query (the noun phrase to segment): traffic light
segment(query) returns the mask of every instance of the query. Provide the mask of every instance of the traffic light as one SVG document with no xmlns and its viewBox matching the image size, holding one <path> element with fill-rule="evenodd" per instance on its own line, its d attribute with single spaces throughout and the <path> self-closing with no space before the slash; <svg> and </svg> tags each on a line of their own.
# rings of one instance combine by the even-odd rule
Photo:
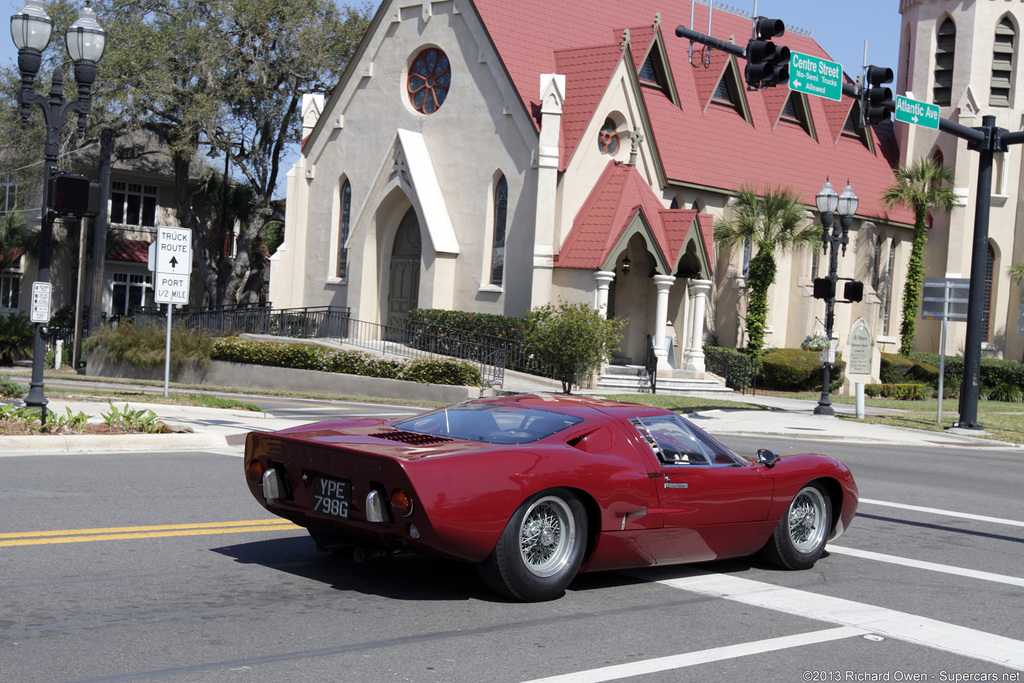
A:
<svg viewBox="0 0 1024 683">
<path fill-rule="evenodd" d="M 874 66 L 867 66 L 866 79 L 867 84 L 862 91 L 862 108 L 864 120 L 867 125 L 874 125 L 890 119 L 892 112 L 891 103 L 893 96 L 892 90 L 884 85 L 893 81 L 893 72 L 891 68 Z"/>
<path fill-rule="evenodd" d="M 813 281 L 813 297 L 820 299 L 834 299 L 836 290 L 835 283 L 829 278 L 815 278 Z"/>
<path fill-rule="evenodd" d="M 754 37 L 747 43 L 746 54 L 747 64 L 745 68 L 745 79 L 749 88 L 756 89 L 775 86 L 789 80 L 789 69 L 790 51 L 788 47 L 775 45 L 770 39 L 784 34 L 785 30 L 784 24 L 781 20 L 762 17 L 756 17 L 754 28 Z"/>
<path fill-rule="evenodd" d="M 858 281 L 848 281 L 844 283 L 844 299 L 849 302 L 860 302 L 863 298 L 863 291 L 864 287 L 862 282 Z"/>
<path fill-rule="evenodd" d="M 100 199 L 100 185 L 80 175 L 63 171 L 57 171 L 51 178 L 49 190 L 48 203 L 50 210 L 59 215 L 69 215 L 94 217 L 99 213 Z"/>
</svg>

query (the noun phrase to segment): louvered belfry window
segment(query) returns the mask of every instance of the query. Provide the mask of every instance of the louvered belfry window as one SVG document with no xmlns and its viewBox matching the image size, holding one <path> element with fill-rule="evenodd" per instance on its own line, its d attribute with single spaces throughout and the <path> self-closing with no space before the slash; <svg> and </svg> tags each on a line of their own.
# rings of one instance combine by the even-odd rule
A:
<svg viewBox="0 0 1024 683">
<path fill-rule="evenodd" d="M 949 106 L 951 102 L 956 42 L 956 27 L 952 19 L 947 18 L 938 29 L 934 72 L 933 103 L 940 106 Z"/>
<path fill-rule="evenodd" d="M 1016 33 L 1013 25 L 1009 18 L 1005 16 L 996 27 L 995 31 L 993 52 L 992 73 L 990 91 L 990 106 L 1010 107 L 1011 88 L 1013 81 L 1014 53 L 1016 45 Z"/>
</svg>

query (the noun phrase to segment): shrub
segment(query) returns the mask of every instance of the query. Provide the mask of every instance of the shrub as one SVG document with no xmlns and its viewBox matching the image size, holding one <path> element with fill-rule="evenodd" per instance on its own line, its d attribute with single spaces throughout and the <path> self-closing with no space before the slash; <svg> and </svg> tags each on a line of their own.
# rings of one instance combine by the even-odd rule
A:
<svg viewBox="0 0 1024 683">
<path fill-rule="evenodd" d="M 768 351 L 763 358 L 760 375 L 759 384 L 762 388 L 784 391 L 803 391 L 821 388 L 823 377 L 823 367 L 819 352 L 807 351 L 800 349 L 774 349 Z M 833 364 L 830 376 L 830 391 L 836 391 L 844 382 L 846 362 L 840 359 Z"/>
<path fill-rule="evenodd" d="M 895 354 L 883 353 L 881 357 L 880 379 L 883 384 L 896 384 L 907 382 L 924 383 L 934 387 L 938 387 L 938 367 L 922 360 L 916 360 Z"/>
<path fill-rule="evenodd" d="M 927 385 L 914 383 L 887 383 L 877 384 L 874 383 L 865 385 L 865 394 L 870 397 L 876 397 L 891 398 L 899 400 L 924 400 L 929 393 Z"/>
<path fill-rule="evenodd" d="M 104 326 L 88 337 L 83 346 L 87 351 L 102 347 L 111 360 L 123 363 L 137 370 L 149 370 L 161 368 L 165 365 L 166 342 L 166 328 L 156 324 L 136 324 L 130 320 L 121 322 L 117 327 Z M 187 367 L 208 368 L 214 341 L 207 332 L 183 329 L 174 329 L 171 334 L 171 368 L 177 373 Z"/>
<path fill-rule="evenodd" d="M 4 375 L 0 377 L 0 397 L 9 398 L 20 398 L 25 392 L 21 386 L 13 381 L 8 376 Z"/>
<path fill-rule="evenodd" d="M 573 304 L 563 301 L 556 307 L 549 304 L 534 308 L 527 315 L 527 329 L 525 339 L 528 348 L 536 354 L 544 364 L 550 363 L 555 369 L 554 378 L 560 380 L 564 394 L 570 394 L 573 386 L 581 383 L 588 374 L 594 372 L 603 363 L 611 360 L 612 351 L 621 340 L 620 330 L 626 321 L 608 319 L 599 311 L 584 303 Z"/>
<path fill-rule="evenodd" d="M 11 311 L 7 317 L 0 316 L 0 365 L 13 365 L 14 361 L 27 357 L 32 353 L 34 338 L 34 332 L 28 316 Z"/>
<path fill-rule="evenodd" d="M 518 341 L 523 339 L 527 326 L 526 319 L 501 315 L 437 309 L 413 309 L 408 315 L 409 329 L 433 324 L 449 330 L 458 330 Z"/>
<path fill-rule="evenodd" d="M 238 337 L 227 337 L 214 340 L 211 355 L 213 360 L 351 374 L 379 378 L 398 379 L 437 384 L 479 386 L 481 378 L 478 368 L 467 362 L 448 359 L 407 361 L 386 359 L 361 351 L 337 350 L 313 344 L 269 342 L 244 340 Z"/>
</svg>

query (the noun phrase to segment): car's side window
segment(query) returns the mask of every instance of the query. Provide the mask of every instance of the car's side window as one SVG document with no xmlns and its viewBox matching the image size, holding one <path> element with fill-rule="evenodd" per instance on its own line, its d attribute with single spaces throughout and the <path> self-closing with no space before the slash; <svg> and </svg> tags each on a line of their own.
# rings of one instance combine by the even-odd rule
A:
<svg viewBox="0 0 1024 683">
<path fill-rule="evenodd" d="M 653 416 L 631 419 L 632 423 L 662 463 L 669 465 L 708 465 L 713 462 L 713 458 L 699 439 L 682 421 L 672 416 Z"/>
</svg>

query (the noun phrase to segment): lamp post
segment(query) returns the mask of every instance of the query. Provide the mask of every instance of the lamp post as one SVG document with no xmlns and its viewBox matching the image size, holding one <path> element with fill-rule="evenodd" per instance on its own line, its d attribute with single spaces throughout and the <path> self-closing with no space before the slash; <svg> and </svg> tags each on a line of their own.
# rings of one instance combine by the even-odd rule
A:
<svg viewBox="0 0 1024 683">
<path fill-rule="evenodd" d="M 230 249 L 234 234 L 233 228 L 229 233 L 227 225 L 228 182 L 232 149 L 238 148 L 239 152 L 235 157 L 240 160 L 246 160 L 249 156 L 242 143 L 234 143 L 229 140 L 226 145 L 224 172 L 222 184 L 221 233 L 222 242 L 218 259 L 218 300 L 223 286 L 222 280 L 224 276 L 223 269 L 224 259 Z M 211 147 L 207 157 L 216 158 L 220 155 L 217 147 L 210 143 Z"/>
<path fill-rule="evenodd" d="M 848 183 L 838 196 L 831 183 L 827 180 L 822 189 L 816 196 L 816 204 L 821 216 L 823 253 L 829 254 L 829 268 L 828 279 L 831 284 L 826 302 L 825 332 L 830 347 L 827 353 L 831 353 L 836 287 L 838 279 L 838 258 L 837 247 L 841 246 L 844 257 L 849 240 L 848 233 L 858 205 L 858 199 Z M 830 399 L 830 377 L 832 357 L 826 356 L 823 362 L 823 384 L 821 397 L 812 414 L 818 415 L 833 416 L 834 412 Z M 838 225 L 834 222 L 836 210 L 841 215 Z"/>
<path fill-rule="evenodd" d="M 59 149 L 59 135 L 67 114 L 74 110 L 78 115 L 78 136 L 83 137 L 88 115 L 91 109 L 91 89 L 96 77 L 97 63 L 103 56 L 107 34 L 100 26 L 88 0 L 76 20 L 68 29 L 65 36 L 68 54 L 74 64 L 74 73 L 78 88 L 78 98 L 66 103 L 63 92 L 63 76 L 59 68 L 53 71 L 48 97 L 35 93 L 34 84 L 42 62 L 42 52 L 49 45 L 54 22 L 47 14 L 41 0 L 26 0 L 25 6 L 10 18 L 12 38 L 19 51 L 18 57 L 21 85 L 18 95 L 22 127 L 26 129 L 32 106 L 39 105 L 42 110 L 46 129 L 39 257 L 38 262 L 38 281 L 49 285 L 54 215 L 50 211 L 50 190 L 56 168 Z M 45 351 L 45 322 L 36 322 L 34 333 L 33 362 L 30 389 L 25 401 L 26 406 L 39 408 L 42 425 L 46 424 L 46 403 L 43 378 Z"/>
</svg>

